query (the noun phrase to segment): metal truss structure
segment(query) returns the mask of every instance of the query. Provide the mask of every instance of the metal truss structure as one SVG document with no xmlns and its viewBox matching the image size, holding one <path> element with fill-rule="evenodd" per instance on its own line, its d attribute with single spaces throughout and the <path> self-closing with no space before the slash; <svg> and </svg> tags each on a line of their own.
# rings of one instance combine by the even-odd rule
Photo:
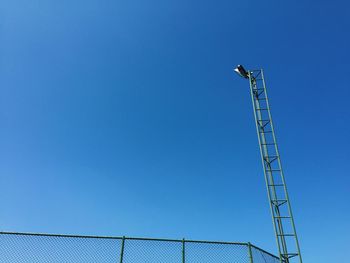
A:
<svg viewBox="0 0 350 263">
<path fill-rule="evenodd" d="M 256 127 L 260 149 L 269 202 L 271 210 L 272 218 L 279 254 L 281 262 L 289 263 L 296 262 L 302 263 L 302 259 L 294 221 L 286 184 L 281 162 L 273 125 L 264 77 L 262 69 L 246 71 L 240 65 L 239 71 L 235 70 L 242 76 L 249 80 L 251 97 L 253 105 Z"/>
</svg>

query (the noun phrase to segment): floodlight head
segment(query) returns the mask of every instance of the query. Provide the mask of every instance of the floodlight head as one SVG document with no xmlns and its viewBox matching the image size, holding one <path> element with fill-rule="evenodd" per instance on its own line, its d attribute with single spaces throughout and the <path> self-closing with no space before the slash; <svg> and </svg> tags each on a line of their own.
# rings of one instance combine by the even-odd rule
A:
<svg viewBox="0 0 350 263">
<path fill-rule="evenodd" d="M 248 79 L 249 77 L 248 73 L 242 65 L 238 65 L 234 70 L 237 74 L 244 78 Z"/>
</svg>

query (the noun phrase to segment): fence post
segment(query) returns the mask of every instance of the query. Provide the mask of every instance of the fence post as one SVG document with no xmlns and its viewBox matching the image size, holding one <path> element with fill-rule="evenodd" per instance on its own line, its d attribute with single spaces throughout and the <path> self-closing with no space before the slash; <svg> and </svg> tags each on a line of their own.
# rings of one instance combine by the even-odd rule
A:
<svg viewBox="0 0 350 263">
<path fill-rule="evenodd" d="M 249 260 L 250 263 L 253 263 L 253 258 L 251 244 L 252 243 L 248 242 L 248 246 Z"/>
<path fill-rule="evenodd" d="M 183 237 L 182 244 L 182 263 L 185 263 L 185 240 Z"/>
<path fill-rule="evenodd" d="M 124 251 L 125 240 L 125 236 L 123 236 L 122 239 L 121 247 L 120 258 L 120 263 L 123 263 Z"/>
</svg>

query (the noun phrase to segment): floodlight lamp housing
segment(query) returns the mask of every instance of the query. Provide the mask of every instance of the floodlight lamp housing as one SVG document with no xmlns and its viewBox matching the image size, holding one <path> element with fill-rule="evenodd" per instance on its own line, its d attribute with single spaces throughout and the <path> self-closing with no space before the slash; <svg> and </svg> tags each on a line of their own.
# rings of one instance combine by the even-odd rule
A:
<svg viewBox="0 0 350 263">
<path fill-rule="evenodd" d="M 234 70 L 237 74 L 244 78 L 248 79 L 249 78 L 249 74 L 248 73 L 242 65 L 238 65 Z"/>
</svg>

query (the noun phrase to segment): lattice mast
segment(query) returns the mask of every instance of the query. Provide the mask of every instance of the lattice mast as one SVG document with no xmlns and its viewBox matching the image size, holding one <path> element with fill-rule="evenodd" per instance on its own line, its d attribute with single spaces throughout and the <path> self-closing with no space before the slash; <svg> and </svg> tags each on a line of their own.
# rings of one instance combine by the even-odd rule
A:
<svg viewBox="0 0 350 263">
<path fill-rule="evenodd" d="M 243 77 L 249 80 L 250 85 L 250 89 L 257 132 L 260 149 L 261 157 L 271 211 L 273 224 L 279 253 L 280 261 L 286 263 L 298 262 L 302 263 L 302 259 L 294 221 L 281 162 L 274 130 L 266 88 L 264 77 L 262 69 L 246 71 L 240 64 L 234 71 Z"/>
</svg>

